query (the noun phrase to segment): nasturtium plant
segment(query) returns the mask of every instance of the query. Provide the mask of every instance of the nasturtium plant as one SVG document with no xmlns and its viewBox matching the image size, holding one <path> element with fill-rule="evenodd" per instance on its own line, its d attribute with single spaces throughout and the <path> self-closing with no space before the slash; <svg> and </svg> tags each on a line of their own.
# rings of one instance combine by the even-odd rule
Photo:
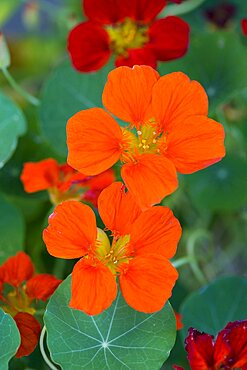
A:
<svg viewBox="0 0 247 370">
<path fill-rule="evenodd" d="M 24 116 L 22 112 L 12 100 L 4 94 L 0 93 L 0 168 L 2 168 L 12 155 L 17 145 L 18 141 L 18 137 L 24 134 L 26 130 L 26 121 Z"/>
<path fill-rule="evenodd" d="M 13 255 L 22 249 L 24 245 L 25 231 L 25 227 L 23 217 L 21 213 L 18 208 L 11 203 L 6 200 L 0 195 L 0 243 L 1 247 L 0 252 L 0 264 L 4 262 L 9 257 Z"/>
<path fill-rule="evenodd" d="M 16 324 L 14 320 L 10 315 L 6 313 L 0 308 L 0 370 L 8 370 L 8 364 L 10 359 L 14 356 L 17 351 L 20 344 L 20 336 L 19 331 Z"/>
<path fill-rule="evenodd" d="M 61 366 L 62 370 L 97 369 L 134 369 L 138 370 L 159 369 L 167 358 L 175 342 L 176 334 L 174 313 L 168 302 L 162 310 L 150 315 L 135 311 L 126 304 L 120 293 L 110 308 L 99 315 L 95 316 L 86 315 L 81 311 L 72 309 L 68 306 L 71 293 L 71 279 L 69 276 L 60 286 L 51 298 L 46 311 L 44 318 L 48 336 L 48 345 L 53 361 Z"/>
<path fill-rule="evenodd" d="M 184 339 L 187 335 L 187 332 L 190 327 L 194 328 L 198 330 L 215 336 L 220 331 L 230 322 L 246 319 L 247 295 L 246 296 L 247 284 L 247 278 L 238 276 L 236 276 L 219 278 L 213 282 L 188 296 L 182 304 L 181 311 L 184 327 L 181 332 Z"/>
<path fill-rule="evenodd" d="M 101 98 L 103 88 L 109 72 L 113 67 L 111 64 L 96 73 L 84 74 L 78 74 L 71 66 L 69 62 L 66 62 L 55 69 L 45 83 L 41 96 L 40 117 L 41 130 L 44 136 L 56 152 L 65 158 L 67 153 L 66 138 L 66 124 L 68 120 L 72 115 L 81 110 L 98 106 L 102 106 Z"/>
</svg>

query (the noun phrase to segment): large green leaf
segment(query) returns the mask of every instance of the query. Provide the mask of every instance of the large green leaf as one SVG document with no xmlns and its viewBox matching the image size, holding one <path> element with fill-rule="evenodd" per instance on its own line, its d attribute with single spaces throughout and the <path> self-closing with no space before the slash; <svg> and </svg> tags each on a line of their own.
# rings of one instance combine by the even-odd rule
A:
<svg viewBox="0 0 247 370">
<path fill-rule="evenodd" d="M 247 307 L 247 279 L 243 277 L 233 276 L 231 277 L 223 277 L 216 280 L 212 283 L 202 289 L 191 294 L 184 302 L 181 308 L 181 312 L 183 319 L 184 328 L 182 330 L 183 337 L 186 337 L 189 327 L 193 327 L 200 331 L 215 335 L 226 326 L 227 323 L 233 321 L 246 319 Z"/>
<path fill-rule="evenodd" d="M 161 64 L 159 68 L 161 75 L 176 71 L 181 71 L 185 73 L 192 79 L 199 81 L 206 90 L 209 97 L 209 106 L 211 111 L 214 111 L 217 106 L 242 89 L 247 86 L 246 61 L 246 49 L 241 43 L 238 35 L 232 33 L 224 32 L 199 34 L 191 40 L 189 51 L 186 56 L 176 61 Z"/>
<path fill-rule="evenodd" d="M 15 322 L 11 316 L 7 314 L 0 308 L 0 370 L 7 370 L 9 361 L 15 354 L 17 350 L 20 345 L 20 334 Z"/>
<path fill-rule="evenodd" d="M 213 211 L 218 210 L 218 211 L 227 210 L 237 210 L 239 207 L 244 206 L 247 201 L 247 170 L 246 172 L 247 162 L 245 159 L 229 155 L 220 162 L 204 170 L 188 176 L 186 176 L 185 181 L 187 185 L 188 192 L 191 194 L 191 198 L 196 204 L 198 208 L 205 208 Z"/>
<path fill-rule="evenodd" d="M 0 93 L 0 169 L 6 163 L 13 153 L 17 145 L 17 141 L 18 137 L 24 134 L 26 130 L 26 121 L 23 114 L 19 108 L 6 96 Z"/>
<path fill-rule="evenodd" d="M 7 258 L 15 254 L 23 248 L 24 240 L 24 224 L 23 217 L 19 210 L 15 206 L 8 202 L 0 195 L 0 216 L 1 214 L 0 221 L 0 264 L 4 262 Z"/>
<path fill-rule="evenodd" d="M 113 370 L 128 369 L 142 370 L 149 369 L 155 370 L 160 368 L 169 355 L 170 351 L 174 344 L 176 335 L 174 315 L 171 307 L 168 302 L 160 312 L 149 315 L 135 311 L 127 305 L 120 294 L 109 309 L 97 316 L 89 316 L 78 310 L 69 309 L 68 304 L 70 299 L 71 283 L 71 279 L 69 276 L 59 287 L 50 300 L 45 315 L 45 323 L 48 334 L 48 344 L 53 360 L 61 366 L 63 370 L 100 369 L 109 369 Z"/>
<path fill-rule="evenodd" d="M 103 89 L 109 72 L 112 68 L 112 64 L 109 64 L 104 68 L 96 73 L 83 74 L 76 71 L 72 68 L 70 64 L 66 63 L 56 68 L 46 82 L 41 97 L 40 116 L 42 133 L 55 150 L 61 155 L 65 157 L 67 152 L 66 141 L 66 125 L 68 120 L 72 115 L 81 110 L 103 105 L 101 100 Z"/>
</svg>

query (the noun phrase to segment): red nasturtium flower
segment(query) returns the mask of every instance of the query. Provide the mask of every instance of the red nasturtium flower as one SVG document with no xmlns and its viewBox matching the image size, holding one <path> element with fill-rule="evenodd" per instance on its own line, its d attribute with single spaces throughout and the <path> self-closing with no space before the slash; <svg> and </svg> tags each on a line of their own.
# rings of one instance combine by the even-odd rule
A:
<svg viewBox="0 0 247 370">
<path fill-rule="evenodd" d="M 43 237 L 49 253 L 56 257 L 70 259 L 83 257 L 76 264 L 72 273 L 72 295 L 70 303 L 71 308 L 79 309 L 91 315 L 97 315 L 110 306 L 117 294 L 117 285 L 116 278 L 119 277 L 120 288 L 127 303 L 136 310 L 148 313 L 160 310 L 170 296 L 178 274 L 176 270 L 168 260 L 176 253 L 177 244 L 181 235 L 181 226 L 169 208 L 160 206 L 154 207 L 142 212 L 129 192 L 125 192 L 123 183 L 117 182 L 103 190 L 98 199 L 99 213 L 106 227 L 112 232 L 113 240 L 111 244 L 103 230 L 97 229 L 95 215 L 89 207 L 79 202 L 73 201 L 66 201 L 56 207 L 53 214 L 49 218 L 49 227 L 44 230 Z"/>
<path fill-rule="evenodd" d="M 176 320 L 176 330 L 181 330 L 183 327 L 182 319 L 182 315 L 175 311 L 174 312 Z"/>
<path fill-rule="evenodd" d="M 78 71 L 87 72 L 97 70 L 107 63 L 112 53 L 117 57 L 115 62 L 116 66 L 126 65 L 131 66 L 135 64 L 145 64 L 156 68 L 157 60 L 164 61 L 172 60 L 181 57 L 186 53 L 189 42 L 189 28 L 188 24 L 178 17 L 173 16 L 169 16 L 163 19 L 155 19 L 158 14 L 165 6 L 165 0 L 84 0 L 83 4 L 84 12 L 89 20 L 81 23 L 71 30 L 68 39 L 68 49 L 74 66 Z"/>
<path fill-rule="evenodd" d="M 221 330 L 214 341 L 214 337 L 208 334 L 199 332 L 196 329 L 190 328 L 185 342 L 190 366 L 192 370 L 231 370 L 236 369 L 247 370 L 247 320 L 243 321 L 237 321 L 228 323 L 224 329 Z M 183 369 L 179 367 L 174 366 L 175 369 Z"/>
<path fill-rule="evenodd" d="M 19 330 L 21 338 L 21 344 L 16 354 L 16 357 L 21 357 L 29 355 L 35 348 L 38 342 L 41 329 L 39 322 L 34 317 L 36 311 L 35 308 L 35 302 L 38 300 L 46 301 L 53 293 L 61 281 L 49 274 L 34 274 L 34 267 L 29 256 L 23 252 L 19 252 L 14 256 L 9 258 L 4 264 L 0 266 L 0 304 L 3 310 L 13 317 Z M 6 284 L 12 288 L 6 295 L 4 292 L 4 284 Z"/>
<path fill-rule="evenodd" d="M 97 200 L 100 193 L 103 189 L 116 180 L 112 168 L 96 176 L 89 176 L 76 172 L 73 168 L 66 164 L 59 165 L 55 159 L 49 158 L 38 162 L 29 162 L 25 163 L 21 176 L 21 178 L 25 191 L 31 193 L 43 190 L 48 190 L 51 202 L 56 205 L 65 200 L 71 199 L 88 201 L 97 207 Z"/>
<path fill-rule="evenodd" d="M 242 31 L 245 36 L 247 36 L 247 17 L 246 19 L 242 19 L 241 22 Z"/>
<path fill-rule="evenodd" d="M 155 70 L 148 66 L 134 66 L 133 68 L 125 67 L 120 67 L 109 73 L 103 94 L 103 103 L 108 112 L 100 108 L 93 108 L 78 112 L 69 119 L 67 126 L 68 164 L 83 173 L 90 175 L 95 175 L 109 168 L 120 159 L 122 163 L 121 175 L 128 189 L 143 209 L 160 202 L 167 195 L 172 193 L 178 186 L 177 171 L 184 174 L 189 174 L 204 168 L 217 162 L 225 155 L 224 142 L 224 130 L 222 125 L 207 117 L 208 111 L 208 101 L 206 93 L 199 83 L 191 80 L 183 73 L 177 72 L 160 77 Z M 130 123 L 128 127 L 122 129 L 110 113 L 124 121 Z"/>
</svg>

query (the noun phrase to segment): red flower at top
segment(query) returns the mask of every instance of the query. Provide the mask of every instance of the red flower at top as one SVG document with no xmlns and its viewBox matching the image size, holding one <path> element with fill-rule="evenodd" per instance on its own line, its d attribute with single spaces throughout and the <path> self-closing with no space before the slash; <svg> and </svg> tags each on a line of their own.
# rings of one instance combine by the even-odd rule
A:
<svg viewBox="0 0 247 370">
<path fill-rule="evenodd" d="M 165 0 L 84 0 L 83 5 L 85 15 L 88 17 L 88 21 L 79 24 L 71 30 L 68 39 L 68 48 L 74 67 L 81 72 L 88 72 L 97 70 L 106 64 L 112 53 L 116 56 L 115 66 L 127 65 L 131 67 L 136 64 L 144 64 L 149 65 L 155 68 L 158 61 L 166 61 L 176 59 L 181 57 L 186 53 L 189 42 L 189 28 L 188 24 L 178 17 L 173 16 L 169 16 L 163 19 L 155 19 L 158 14 L 165 6 Z"/>
<path fill-rule="evenodd" d="M 192 328 L 189 329 L 189 333 L 185 341 L 188 354 L 189 365 L 192 370 L 229 370 L 238 369 L 247 370 L 247 320 L 242 321 L 229 322 L 226 327 L 221 331 L 219 333 L 215 341 L 212 335 L 202 333 Z M 173 367 L 178 370 L 182 369 L 181 367 L 175 366 Z"/>
<path fill-rule="evenodd" d="M 244 35 L 247 36 L 247 17 L 246 19 L 242 19 L 241 22 L 242 30 Z"/>
<path fill-rule="evenodd" d="M 21 338 L 21 344 L 16 354 L 16 357 L 21 357 L 26 356 L 33 352 L 38 342 L 41 328 L 39 322 L 33 317 L 36 311 L 35 306 L 36 301 L 39 300 L 46 301 L 53 293 L 61 281 L 49 274 L 34 274 L 34 267 L 29 256 L 23 252 L 19 252 L 14 256 L 9 258 L 0 268 L 0 305 L 2 309 L 13 317 L 19 330 Z M 5 294 L 4 283 L 11 287 Z"/>
</svg>

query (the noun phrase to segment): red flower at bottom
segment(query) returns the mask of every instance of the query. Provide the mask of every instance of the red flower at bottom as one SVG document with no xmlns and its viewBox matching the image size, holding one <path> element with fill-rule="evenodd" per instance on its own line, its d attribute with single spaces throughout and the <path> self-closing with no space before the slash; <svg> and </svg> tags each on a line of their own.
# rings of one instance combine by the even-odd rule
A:
<svg viewBox="0 0 247 370">
<path fill-rule="evenodd" d="M 38 300 L 46 301 L 51 296 L 61 281 L 57 279 L 53 276 L 48 274 L 34 274 L 34 267 L 28 255 L 23 252 L 19 252 L 16 256 L 9 258 L 0 268 L 0 304 L 3 310 L 13 317 L 19 330 L 21 338 L 21 344 L 16 354 L 16 357 L 21 357 L 26 356 L 33 352 L 38 342 L 41 329 L 40 323 L 33 316 L 36 311 L 33 303 Z M 4 291 L 4 284 L 11 286 L 12 290 L 5 294 Z"/>
<path fill-rule="evenodd" d="M 229 370 L 238 369 L 247 370 L 247 320 L 241 321 L 229 322 L 226 327 L 220 332 L 215 340 L 211 335 L 197 331 L 196 329 L 190 328 L 188 335 L 185 341 L 186 346 L 185 346 L 188 356 L 189 363 L 192 370 Z M 177 366 L 173 366 L 177 370 L 183 369 Z"/>
</svg>

